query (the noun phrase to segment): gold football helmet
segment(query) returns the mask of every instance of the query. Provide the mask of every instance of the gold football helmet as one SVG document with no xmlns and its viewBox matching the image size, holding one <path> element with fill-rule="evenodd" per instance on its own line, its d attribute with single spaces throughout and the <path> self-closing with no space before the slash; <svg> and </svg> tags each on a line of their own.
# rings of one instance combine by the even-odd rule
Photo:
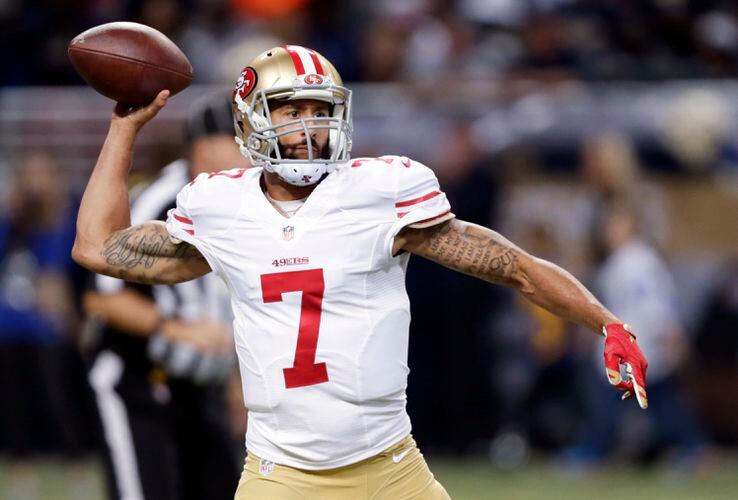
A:
<svg viewBox="0 0 738 500">
<path fill-rule="evenodd" d="M 333 65 L 323 56 L 308 48 L 292 45 L 271 48 L 255 57 L 242 72 L 236 84 L 233 94 L 233 111 L 236 133 L 236 139 L 241 151 L 252 163 L 278 175 L 288 183 L 299 186 L 311 185 L 319 181 L 325 173 L 331 173 L 338 164 L 349 159 L 352 144 L 351 91 L 344 87 L 341 77 Z M 314 99 L 324 101 L 331 105 L 331 113 L 329 117 L 295 119 L 275 126 L 271 121 L 269 104 L 271 100 L 290 100 L 294 99 Z M 278 143 L 279 137 L 303 130 L 307 141 L 308 159 L 283 159 Z M 329 129 L 328 158 L 314 158 L 311 130 Z"/>
</svg>

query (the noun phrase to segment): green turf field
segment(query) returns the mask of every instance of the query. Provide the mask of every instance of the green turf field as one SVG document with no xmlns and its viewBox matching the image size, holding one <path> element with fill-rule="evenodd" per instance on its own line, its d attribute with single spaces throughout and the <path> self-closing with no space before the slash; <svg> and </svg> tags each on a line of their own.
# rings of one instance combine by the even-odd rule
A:
<svg viewBox="0 0 738 500">
<path fill-rule="evenodd" d="M 102 472 L 97 462 L 92 460 L 75 462 L 52 460 L 32 460 L 20 462 L 10 462 L 6 459 L 0 459 L 0 500 L 101 500 L 105 498 L 102 480 Z"/>
<path fill-rule="evenodd" d="M 641 471 L 626 467 L 610 468 L 593 473 L 573 473 L 556 470 L 549 462 L 532 465 L 520 471 L 505 473 L 493 470 L 483 462 L 429 458 L 429 463 L 436 476 L 446 487 L 453 499 L 460 500 L 489 499 L 514 500 L 540 499 L 591 500 L 626 499 L 631 500 L 713 500 L 738 498 L 738 461 L 734 456 L 717 461 L 713 467 L 699 474 L 671 472 L 662 468 L 653 468 Z M 12 464 L 0 458 L 0 500 L 95 500 L 104 498 L 99 466 L 93 461 L 69 463 L 52 460 L 39 460 Z"/>
<path fill-rule="evenodd" d="M 495 471 L 482 462 L 467 462 L 429 459 L 429 463 L 438 480 L 442 482 L 453 499 L 462 500 L 488 499 L 513 500 L 555 499 L 570 500 L 608 500 L 613 499 L 642 500 L 699 500 L 738 499 L 738 461 L 733 458 L 719 461 L 711 468 L 698 474 L 672 471 L 659 467 L 639 470 L 629 467 L 612 467 L 594 472 L 576 472 L 559 470 L 549 462 L 531 465 L 519 471 L 507 472 Z"/>
</svg>

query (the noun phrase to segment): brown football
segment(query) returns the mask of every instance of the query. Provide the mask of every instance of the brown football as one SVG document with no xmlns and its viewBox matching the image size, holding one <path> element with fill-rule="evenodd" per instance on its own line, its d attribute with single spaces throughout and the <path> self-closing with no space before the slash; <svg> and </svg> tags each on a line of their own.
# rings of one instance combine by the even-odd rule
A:
<svg viewBox="0 0 738 500">
<path fill-rule="evenodd" d="M 146 104 L 152 101 L 161 90 L 169 89 L 173 95 L 181 91 L 191 83 L 193 76 L 192 67 L 186 56 L 172 41 L 159 31 L 145 25 L 129 22 L 114 22 L 97 26 L 85 31 L 72 39 L 68 47 L 68 55 L 74 67 L 89 85 L 103 95 L 119 102 L 134 105 Z"/>
</svg>

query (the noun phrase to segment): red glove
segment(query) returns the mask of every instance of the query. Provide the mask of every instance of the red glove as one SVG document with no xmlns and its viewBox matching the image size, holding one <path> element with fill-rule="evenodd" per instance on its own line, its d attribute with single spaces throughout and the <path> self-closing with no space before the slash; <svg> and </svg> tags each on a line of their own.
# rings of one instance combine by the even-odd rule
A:
<svg viewBox="0 0 738 500">
<path fill-rule="evenodd" d="M 622 396 L 623 400 L 635 395 L 640 407 L 644 409 L 648 408 L 648 402 L 645 387 L 645 379 L 648 362 L 637 344 L 635 335 L 630 332 L 628 325 L 620 323 L 612 323 L 604 326 L 603 331 L 605 337 L 604 358 L 607 376 L 610 383 L 619 389 L 627 391 Z M 623 380 L 620 373 L 620 364 L 624 365 L 628 380 Z"/>
</svg>

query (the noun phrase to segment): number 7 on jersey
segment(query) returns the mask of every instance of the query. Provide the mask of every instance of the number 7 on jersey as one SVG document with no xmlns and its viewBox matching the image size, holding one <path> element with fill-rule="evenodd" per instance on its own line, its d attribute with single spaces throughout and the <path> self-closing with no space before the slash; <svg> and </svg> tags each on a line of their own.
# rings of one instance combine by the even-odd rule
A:
<svg viewBox="0 0 738 500">
<path fill-rule="evenodd" d="M 264 303 L 282 302 L 282 293 L 302 291 L 301 309 L 295 357 L 292 367 L 283 369 L 287 389 L 318 384 L 329 380 L 325 362 L 315 364 L 315 358 L 322 311 L 322 301 L 325 287 L 322 268 L 297 271 L 276 273 L 261 275 L 262 292 Z"/>
</svg>

